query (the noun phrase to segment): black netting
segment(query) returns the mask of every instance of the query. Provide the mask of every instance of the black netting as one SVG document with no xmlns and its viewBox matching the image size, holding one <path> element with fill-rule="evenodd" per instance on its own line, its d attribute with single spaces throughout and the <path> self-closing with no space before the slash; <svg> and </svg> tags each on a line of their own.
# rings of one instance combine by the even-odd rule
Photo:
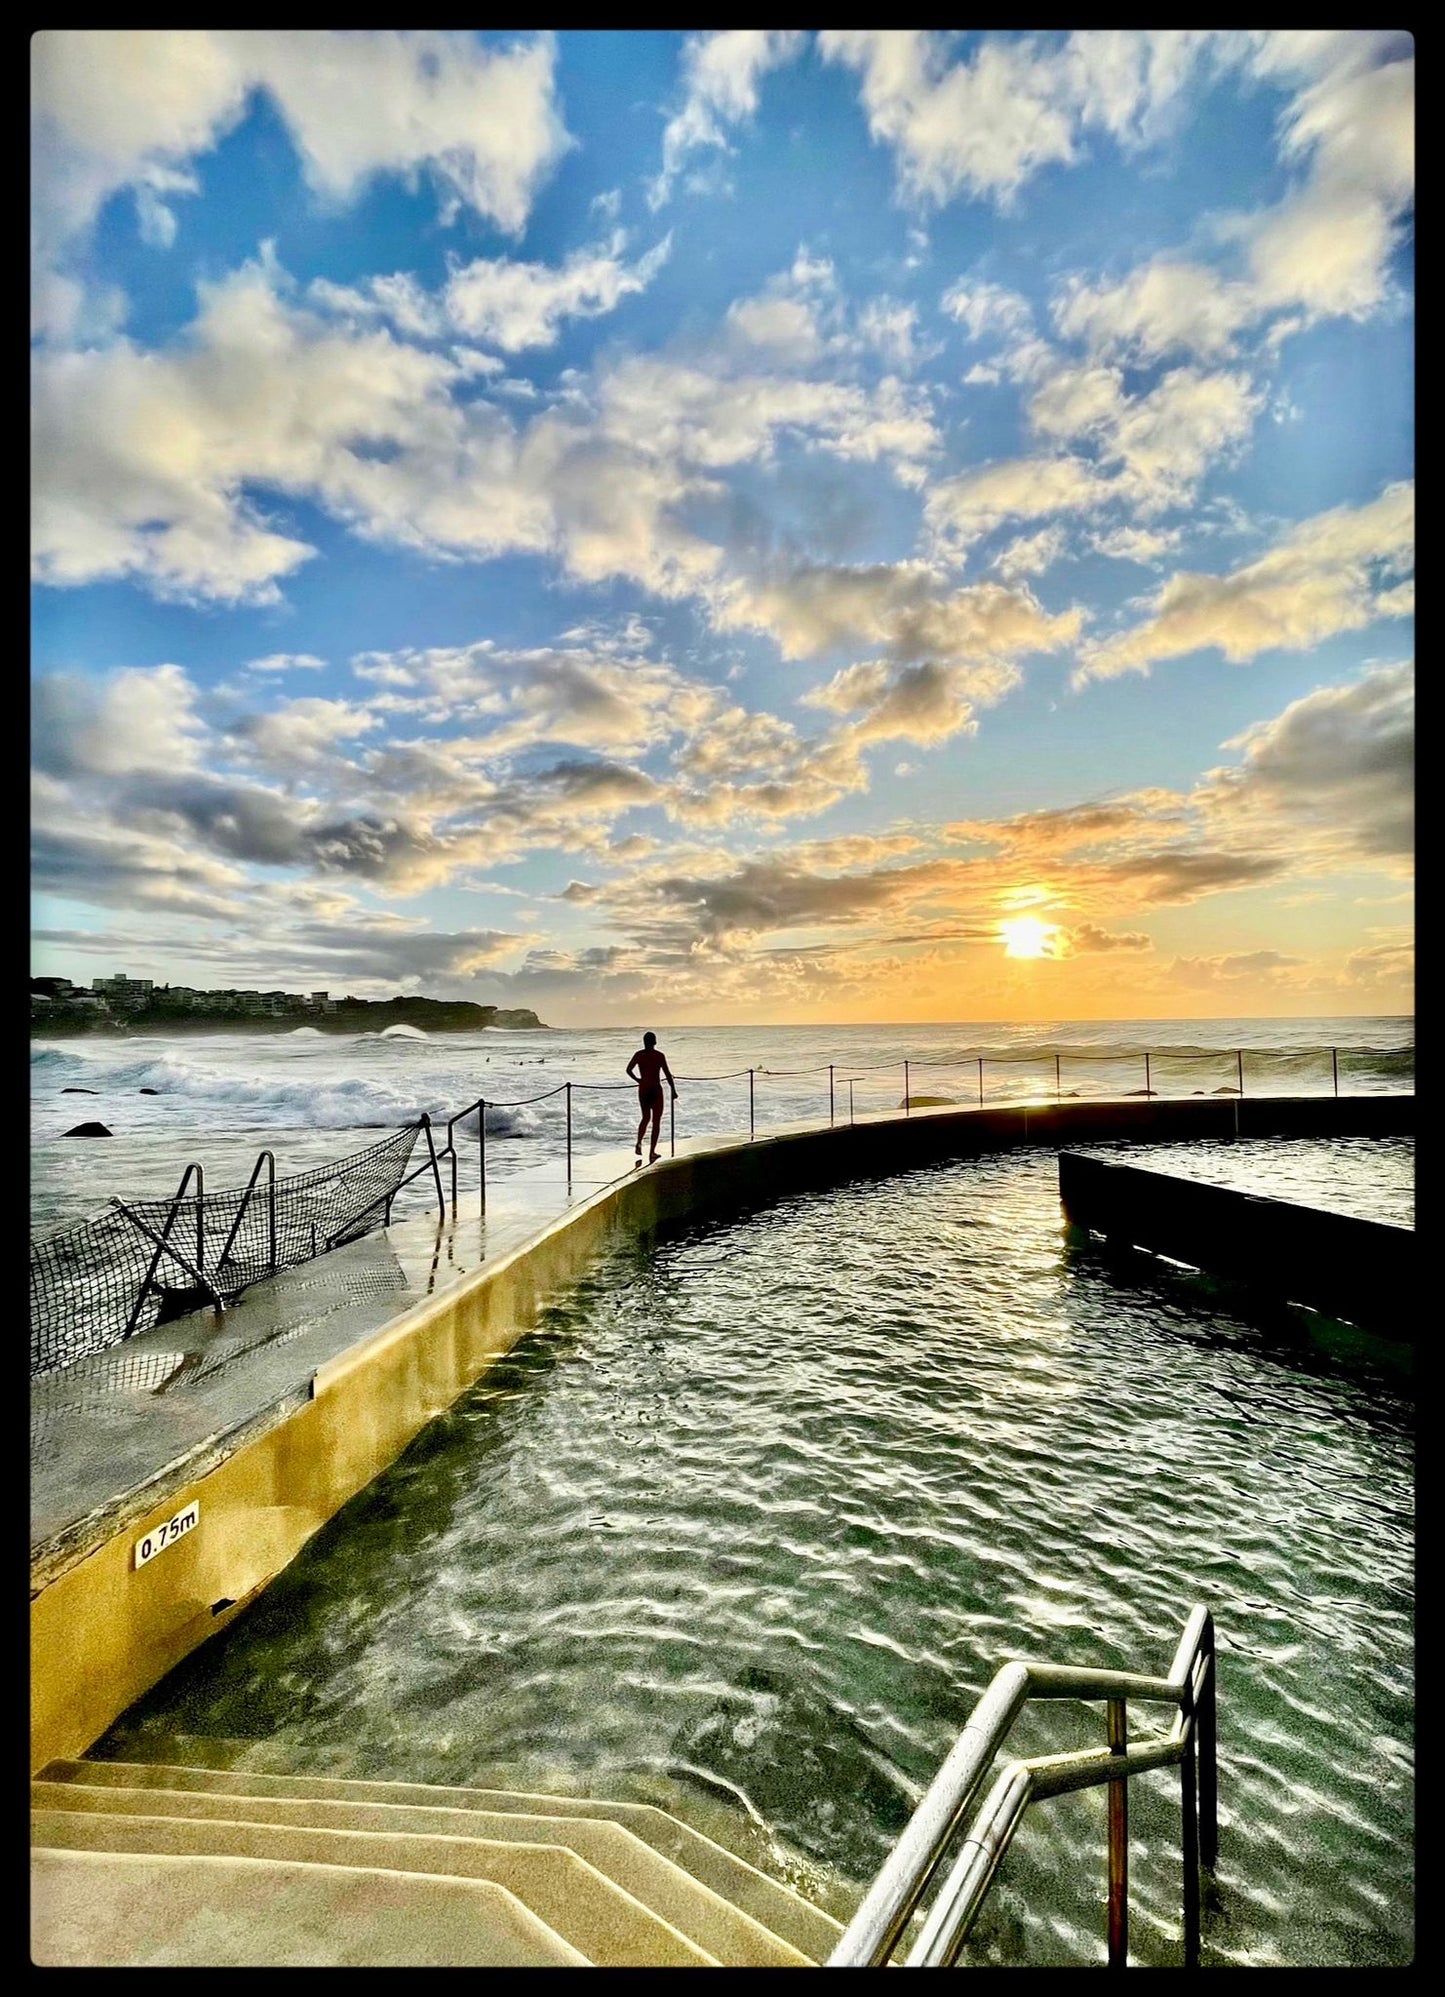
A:
<svg viewBox="0 0 1445 1997">
<path fill-rule="evenodd" d="M 248 1188 L 168 1199 L 117 1202 L 112 1211 L 55 1232 L 31 1244 L 31 1373 L 44 1375 L 132 1334 L 204 1306 L 217 1294 L 228 1301 L 259 1279 L 302 1262 L 382 1224 L 405 1175 L 421 1129 L 417 1123 L 344 1160 L 273 1182 L 259 1175 Z"/>
</svg>

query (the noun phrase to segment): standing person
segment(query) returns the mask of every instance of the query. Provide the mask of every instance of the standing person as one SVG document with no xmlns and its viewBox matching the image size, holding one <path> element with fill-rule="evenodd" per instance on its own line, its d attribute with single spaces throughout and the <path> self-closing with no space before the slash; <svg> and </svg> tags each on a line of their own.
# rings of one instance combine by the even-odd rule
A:
<svg viewBox="0 0 1445 1997">
<path fill-rule="evenodd" d="M 677 1096 L 677 1089 L 665 1056 L 657 1047 L 655 1034 L 647 1031 L 643 1038 L 643 1046 L 631 1058 L 625 1072 L 638 1083 L 640 1115 L 634 1154 L 640 1158 L 644 1133 L 651 1120 L 651 1140 L 649 1164 L 659 1158 L 658 1142 L 664 1103 L 661 1078 L 665 1076 L 674 1101 Z"/>
</svg>

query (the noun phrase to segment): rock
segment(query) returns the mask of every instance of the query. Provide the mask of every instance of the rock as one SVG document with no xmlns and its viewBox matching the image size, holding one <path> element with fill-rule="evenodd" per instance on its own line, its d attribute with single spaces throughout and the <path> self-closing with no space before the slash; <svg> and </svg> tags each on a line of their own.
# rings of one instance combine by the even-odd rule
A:
<svg viewBox="0 0 1445 1997">
<path fill-rule="evenodd" d="M 94 1096 L 100 1093 L 95 1090 L 78 1086 L 66 1086 L 59 1092 L 64 1093 L 76 1093 Z"/>
<path fill-rule="evenodd" d="M 138 1091 L 141 1095 L 155 1096 L 161 1092 L 153 1087 L 145 1086 Z"/>
<path fill-rule="evenodd" d="M 900 1102 L 899 1107 L 903 1109 L 938 1106 L 951 1106 L 956 1105 L 957 1099 L 942 1095 L 932 1095 L 912 1094 Z"/>
<path fill-rule="evenodd" d="M 109 1137 L 113 1135 L 110 1129 L 102 1123 L 94 1121 L 80 1124 L 63 1134 L 69 1137 Z"/>
</svg>

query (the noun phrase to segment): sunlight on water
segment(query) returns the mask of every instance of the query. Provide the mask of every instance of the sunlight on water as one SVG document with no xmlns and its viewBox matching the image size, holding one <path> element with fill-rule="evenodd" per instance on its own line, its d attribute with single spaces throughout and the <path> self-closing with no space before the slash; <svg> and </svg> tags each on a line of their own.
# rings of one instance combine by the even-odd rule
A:
<svg viewBox="0 0 1445 1997">
<path fill-rule="evenodd" d="M 238 1626 L 180 1668 L 115 1727 L 97 1752 L 144 1756 L 178 1734 L 269 1740 L 295 1769 L 641 1794 L 664 1778 L 704 1829 L 720 1795 L 744 1801 L 796 1860 L 792 1877 L 845 1910 L 877 1867 L 995 1669 L 1010 1656 L 1163 1671 L 1191 1603 L 1211 1605 L 1220 1639 L 1221 1849 L 1217 1899 L 1206 1911 L 1205 1960 L 1228 1965 L 1402 1963 L 1412 1956 L 1413 1415 L 1407 1380 L 1287 1343 L 1146 1284 L 1130 1285 L 1064 1241 L 1051 1155 L 965 1162 L 780 1204 L 730 1225 L 620 1249 L 545 1314 L 543 1324 L 324 1530 Z M 1036 1807 L 1005 1863 L 969 1952 L 974 1962 L 1085 1963 L 1104 1959 L 1104 1805 L 1099 1791 Z M 1181 1959 L 1177 1779 L 1160 1772 L 1131 1786 L 1131 1941 L 1141 1964 Z M 1102 1741 L 1102 1710 L 1062 1704 L 1028 1709 L 1012 1739 L 1025 1754 Z"/>
</svg>

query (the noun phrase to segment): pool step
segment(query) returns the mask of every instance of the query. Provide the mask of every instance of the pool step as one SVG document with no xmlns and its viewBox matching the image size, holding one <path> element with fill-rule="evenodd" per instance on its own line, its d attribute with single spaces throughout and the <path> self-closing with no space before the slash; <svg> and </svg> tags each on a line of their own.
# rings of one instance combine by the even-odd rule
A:
<svg viewBox="0 0 1445 1997">
<path fill-rule="evenodd" d="M 175 1858 L 194 1854 L 487 1882 L 509 1893 L 581 1959 L 602 1965 L 804 1966 L 825 1959 L 841 1930 L 831 1917 L 655 1806 L 591 1799 L 190 1766 L 68 1761 L 49 1764 L 33 1786 L 36 1843 L 42 1847 Z"/>
<path fill-rule="evenodd" d="M 213 1854 L 100 1853 L 41 1846 L 32 1852 L 31 1959 L 38 1967 L 315 1967 L 586 1966 L 587 1960 L 503 1888 L 490 1882 L 310 1863 L 281 1863 Z"/>
</svg>

